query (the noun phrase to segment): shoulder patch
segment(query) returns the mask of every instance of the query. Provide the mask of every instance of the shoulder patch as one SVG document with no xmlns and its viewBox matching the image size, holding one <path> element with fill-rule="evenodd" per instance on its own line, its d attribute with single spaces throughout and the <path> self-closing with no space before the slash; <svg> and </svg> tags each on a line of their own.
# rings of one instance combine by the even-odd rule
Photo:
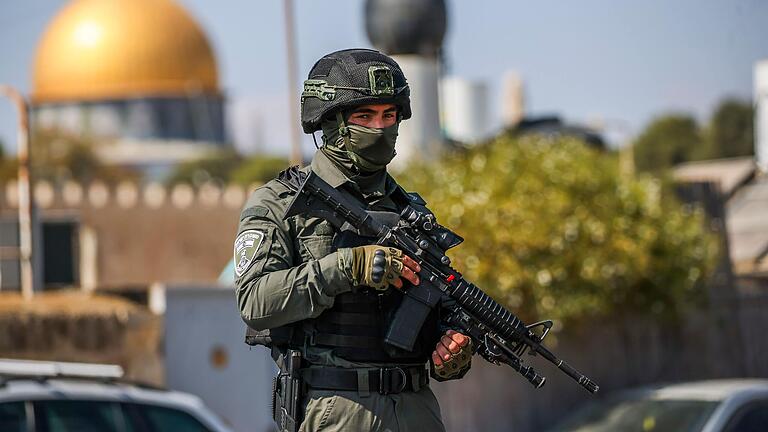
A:
<svg viewBox="0 0 768 432">
<path fill-rule="evenodd" d="M 234 262 L 236 277 L 242 276 L 250 267 L 253 263 L 256 252 L 263 242 L 265 235 L 264 231 L 254 230 L 245 230 L 236 239 L 234 245 Z"/>
<path fill-rule="evenodd" d="M 255 206 L 246 209 L 242 211 L 241 216 L 240 215 L 241 220 L 246 218 L 255 216 L 256 217 L 262 217 L 267 215 L 269 211 L 267 208 L 260 206 Z"/>
</svg>

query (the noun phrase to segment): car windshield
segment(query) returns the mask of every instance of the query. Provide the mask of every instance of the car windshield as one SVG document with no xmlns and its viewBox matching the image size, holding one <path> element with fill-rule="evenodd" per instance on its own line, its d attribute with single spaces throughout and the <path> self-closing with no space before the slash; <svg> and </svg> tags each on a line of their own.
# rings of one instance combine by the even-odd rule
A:
<svg viewBox="0 0 768 432">
<path fill-rule="evenodd" d="M 696 432 L 700 431 L 719 402 L 714 401 L 684 400 L 614 399 L 614 400 L 592 405 L 577 412 L 549 432 Z"/>
</svg>

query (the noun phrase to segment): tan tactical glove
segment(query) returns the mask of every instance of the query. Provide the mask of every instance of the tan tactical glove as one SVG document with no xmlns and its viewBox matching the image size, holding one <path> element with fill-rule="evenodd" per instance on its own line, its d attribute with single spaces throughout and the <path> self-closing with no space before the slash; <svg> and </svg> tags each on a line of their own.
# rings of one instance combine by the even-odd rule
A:
<svg viewBox="0 0 768 432">
<path fill-rule="evenodd" d="M 352 257 L 350 265 L 350 274 L 353 285 L 358 286 L 362 285 L 371 287 L 377 290 L 386 290 L 390 284 L 395 285 L 403 271 L 403 252 L 395 248 L 376 245 L 370 245 L 351 248 Z"/>
<path fill-rule="evenodd" d="M 471 362 L 472 354 L 472 343 L 471 338 L 449 329 L 437 344 L 431 359 L 434 374 L 445 380 L 449 379 L 456 378 L 461 374 L 466 373 L 467 367 Z"/>
</svg>

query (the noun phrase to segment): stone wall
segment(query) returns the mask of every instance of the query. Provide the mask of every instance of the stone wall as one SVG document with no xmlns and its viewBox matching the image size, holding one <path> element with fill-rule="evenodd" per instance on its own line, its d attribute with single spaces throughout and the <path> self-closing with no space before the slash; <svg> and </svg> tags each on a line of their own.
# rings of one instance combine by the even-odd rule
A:
<svg viewBox="0 0 768 432">
<path fill-rule="evenodd" d="M 156 385 L 163 385 L 165 381 L 161 351 L 162 319 L 152 314 L 148 309 L 119 298 L 101 295 L 91 295 L 81 292 L 62 291 L 37 294 L 32 301 L 24 301 L 19 294 L 11 293 L 0 293 L 0 357 L 4 358 L 117 364 L 123 367 L 126 379 Z"/>
</svg>

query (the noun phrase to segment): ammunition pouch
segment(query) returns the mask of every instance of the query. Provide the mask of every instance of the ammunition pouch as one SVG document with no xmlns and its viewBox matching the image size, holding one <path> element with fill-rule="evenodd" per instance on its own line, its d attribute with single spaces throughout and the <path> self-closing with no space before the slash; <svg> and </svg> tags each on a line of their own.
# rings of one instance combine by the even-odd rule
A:
<svg viewBox="0 0 768 432">
<path fill-rule="evenodd" d="M 304 335 L 302 331 L 296 329 L 297 325 L 288 325 L 272 329 L 260 330 L 255 330 L 246 326 L 245 339 L 246 344 L 252 346 L 264 346 L 268 348 L 278 347 L 276 348 L 298 347 L 302 346 L 304 342 Z"/>
</svg>

